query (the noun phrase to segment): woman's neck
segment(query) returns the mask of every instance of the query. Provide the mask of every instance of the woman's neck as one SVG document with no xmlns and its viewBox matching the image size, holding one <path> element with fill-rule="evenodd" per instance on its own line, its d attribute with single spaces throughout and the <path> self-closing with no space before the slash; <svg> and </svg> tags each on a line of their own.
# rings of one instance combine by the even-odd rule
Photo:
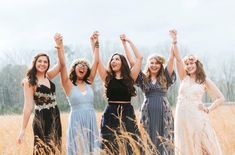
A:
<svg viewBox="0 0 235 155">
<path fill-rule="evenodd" d="M 122 72 L 119 72 L 115 73 L 115 78 L 117 79 L 121 79 L 122 78 L 121 73 Z"/>
<path fill-rule="evenodd" d="M 38 79 L 44 79 L 46 77 L 45 74 L 46 73 L 37 73 L 36 76 Z"/>
<path fill-rule="evenodd" d="M 84 80 L 77 79 L 76 83 L 79 84 L 84 84 L 85 83 Z"/>
<path fill-rule="evenodd" d="M 196 74 L 191 74 L 189 75 L 191 79 L 195 80 L 196 78 Z"/>
</svg>

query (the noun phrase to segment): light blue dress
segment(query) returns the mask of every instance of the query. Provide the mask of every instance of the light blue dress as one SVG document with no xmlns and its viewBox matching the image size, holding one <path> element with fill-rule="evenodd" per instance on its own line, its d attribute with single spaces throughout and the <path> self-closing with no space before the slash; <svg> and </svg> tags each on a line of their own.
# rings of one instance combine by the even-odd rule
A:
<svg viewBox="0 0 235 155">
<path fill-rule="evenodd" d="M 73 85 L 72 87 L 71 94 L 67 98 L 69 102 L 71 110 L 70 112 L 68 125 L 67 136 L 67 154 L 70 155 L 87 154 L 85 155 L 94 154 L 98 154 L 99 148 L 99 135 L 97 123 L 95 110 L 93 104 L 94 96 L 93 91 L 90 85 L 86 84 L 86 92 L 84 95 L 78 87 Z"/>
</svg>

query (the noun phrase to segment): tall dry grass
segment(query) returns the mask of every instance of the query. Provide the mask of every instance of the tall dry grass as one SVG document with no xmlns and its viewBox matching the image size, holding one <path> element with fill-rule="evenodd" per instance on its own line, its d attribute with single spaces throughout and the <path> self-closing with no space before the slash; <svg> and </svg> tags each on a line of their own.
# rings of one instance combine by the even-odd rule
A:
<svg viewBox="0 0 235 155">
<path fill-rule="evenodd" d="M 33 151 L 33 138 L 32 125 L 32 121 L 33 115 L 31 118 L 27 128 L 25 136 L 24 141 L 20 146 L 16 142 L 19 133 L 21 122 L 21 116 L 17 115 L 4 115 L 0 117 L 0 155 L 31 155 Z M 210 116 L 211 121 L 214 127 L 224 154 L 225 155 L 235 155 L 235 105 L 224 105 L 211 113 Z M 62 154 L 66 154 L 66 136 L 67 126 L 68 114 L 66 113 L 61 114 L 62 129 L 63 133 L 62 138 Z M 146 154 L 150 154 L 153 150 L 147 145 L 148 141 L 148 137 L 144 134 L 144 130 L 140 130 L 145 137 L 143 142 L 140 145 L 147 151 Z M 101 118 L 102 113 L 97 113 L 97 120 L 99 126 Z M 121 148 L 125 148 L 123 144 L 119 144 Z M 139 115 L 137 112 L 137 121 Z M 125 150 L 122 151 L 125 152 Z"/>
</svg>

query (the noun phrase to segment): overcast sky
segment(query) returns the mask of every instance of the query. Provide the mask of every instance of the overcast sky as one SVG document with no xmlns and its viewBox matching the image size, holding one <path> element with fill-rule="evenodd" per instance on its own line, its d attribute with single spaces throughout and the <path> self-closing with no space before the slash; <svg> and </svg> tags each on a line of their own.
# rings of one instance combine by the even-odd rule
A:
<svg viewBox="0 0 235 155">
<path fill-rule="evenodd" d="M 65 44 L 70 45 L 89 45 L 89 36 L 95 30 L 99 30 L 101 35 L 101 40 L 104 44 L 107 40 L 117 43 L 119 34 L 125 33 L 139 46 L 151 47 L 169 41 L 168 30 L 172 28 L 177 28 L 179 35 L 179 42 L 183 45 L 189 48 L 196 53 L 222 54 L 226 53 L 227 55 L 234 52 L 235 38 L 235 0 L 120 0 L 116 1 L 110 0 L 35 0 L 0 0 L 0 52 L 5 50 L 26 49 L 49 49 L 54 47 L 53 36 L 55 32 L 59 32 L 63 34 Z"/>
</svg>

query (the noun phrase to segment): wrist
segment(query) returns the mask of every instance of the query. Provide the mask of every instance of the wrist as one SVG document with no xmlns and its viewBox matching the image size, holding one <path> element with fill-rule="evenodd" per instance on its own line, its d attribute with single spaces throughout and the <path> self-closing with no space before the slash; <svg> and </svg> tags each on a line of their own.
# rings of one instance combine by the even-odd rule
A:
<svg viewBox="0 0 235 155">
<path fill-rule="evenodd" d="M 64 46 L 60 45 L 56 45 L 55 47 L 56 49 L 60 49 Z"/>
<path fill-rule="evenodd" d="M 177 40 L 173 40 L 172 43 L 174 45 L 178 44 L 177 43 Z"/>
<path fill-rule="evenodd" d="M 95 49 L 96 48 L 99 48 L 99 42 L 97 40 L 94 44 Z"/>
</svg>

